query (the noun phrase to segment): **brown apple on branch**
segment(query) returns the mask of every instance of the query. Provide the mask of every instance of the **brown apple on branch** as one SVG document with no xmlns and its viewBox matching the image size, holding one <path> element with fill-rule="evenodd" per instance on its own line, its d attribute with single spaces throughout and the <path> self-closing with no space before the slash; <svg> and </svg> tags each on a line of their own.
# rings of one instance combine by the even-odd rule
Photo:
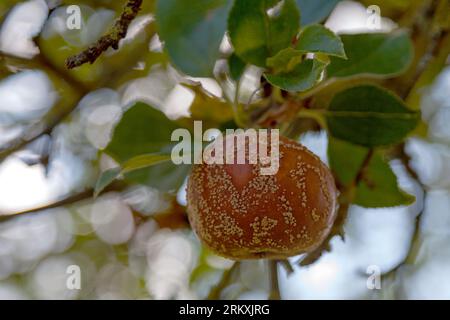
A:
<svg viewBox="0 0 450 320">
<path fill-rule="evenodd" d="M 259 160 L 253 164 L 249 161 L 249 151 L 246 152 L 246 163 L 237 163 L 238 156 L 234 157 L 234 164 L 223 160 L 223 164 L 200 164 L 194 165 L 187 187 L 189 219 L 194 230 L 205 245 L 219 255 L 236 260 L 261 258 L 282 259 L 291 256 L 310 252 L 317 248 L 328 236 L 336 216 L 337 192 L 332 174 L 319 158 L 297 142 L 280 136 L 279 143 L 279 169 L 274 175 L 262 175 L 260 168 L 265 165 Z M 230 152 L 237 152 L 237 142 L 231 150 L 225 150 L 223 157 Z M 217 143 L 226 144 L 220 140 L 214 142 L 205 149 L 217 147 Z M 231 137 L 226 135 L 225 140 Z"/>
</svg>

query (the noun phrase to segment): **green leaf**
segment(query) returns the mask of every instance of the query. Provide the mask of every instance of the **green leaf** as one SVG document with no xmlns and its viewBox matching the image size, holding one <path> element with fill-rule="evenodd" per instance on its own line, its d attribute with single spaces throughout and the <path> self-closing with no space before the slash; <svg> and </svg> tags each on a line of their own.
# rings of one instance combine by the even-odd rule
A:
<svg viewBox="0 0 450 320">
<path fill-rule="evenodd" d="M 266 59 L 274 55 L 281 50 L 288 47 L 297 33 L 299 28 L 299 24 L 300 16 L 294 0 L 286 0 L 282 3 L 282 7 L 271 16 L 266 11 L 279 3 L 279 1 L 269 0 L 236 0 L 231 11 L 228 22 L 228 26 L 230 37 L 236 53 L 241 59 L 248 63 L 265 68 Z"/>
<path fill-rule="evenodd" d="M 114 168 L 104 171 L 100 176 L 96 184 L 94 193 L 94 197 L 96 197 L 109 185 L 116 179 L 120 176 L 137 170 L 150 167 L 161 163 L 166 162 L 171 160 L 171 156 L 162 154 L 145 154 L 133 158 L 127 161 L 119 167 Z"/>
<path fill-rule="evenodd" d="M 322 72 L 326 66 L 326 64 L 316 59 L 308 59 L 296 65 L 293 70 L 284 73 L 274 74 L 265 74 L 266 79 L 273 85 L 287 91 L 294 92 L 306 91 L 314 86 L 319 80 Z"/>
<path fill-rule="evenodd" d="M 267 67 L 271 68 L 274 73 L 286 72 L 290 71 L 297 65 L 302 61 L 304 53 L 291 47 L 286 48 L 280 51 L 273 57 L 268 58 L 266 63 Z"/>
<path fill-rule="evenodd" d="M 354 181 L 369 151 L 366 147 L 355 145 L 329 136 L 328 153 L 329 163 L 339 184 L 346 188 L 350 187 Z"/>
<path fill-rule="evenodd" d="M 392 171 L 388 163 L 385 162 L 380 152 L 375 152 L 365 168 L 363 170 L 361 181 L 356 185 L 355 196 L 352 202 L 357 205 L 369 208 L 392 207 L 402 205 L 408 205 L 414 202 L 415 198 L 401 190 L 398 185 L 396 176 Z M 329 143 L 328 150 L 328 154 L 330 166 L 339 183 L 345 188 L 349 188 L 354 184 L 357 177 L 369 152 L 369 149 L 340 140 L 331 137 Z"/>
<path fill-rule="evenodd" d="M 316 24 L 305 27 L 300 33 L 298 41 L 295 48 L 304 52 L 321 53 L 342 58 L 346 58 L 346 56 L 343 44 L 340 38 L 330 30 L 321 25 Z"/>
<path fill-rule="evenodd" d="M 347 60 L 331 57 L 331 62 L 328 68 L 328 77 L 333 77 L 342 78 L 360 75 L 373 76 L 383 78 L 391 77 L 400 74 L 406 70 L 410 64 L 413 58 L 413 46 L 409 37 L 405 32 L 398 32 L 389 34 L 365 34 L 341 35 L 347 57 Z"/>
<path fill-rule="evenodd" d="M 138 102 L 126 111 L 118 124 L 115 128 L 113 134 L 112 139 L 106 148 L 105 151 L 118 162 L 122 163 L 134 157 L 144 154 L 170 151 L 171 139 L 172 132 L 178 127 L 175 122 L 168 119 L 164 113 L 142 102 Z"/>
<path fill-rule="evenodd" d="M 391 93 L 381 88 L 374 86 L 365 85 L 351 88 L 337 94 L 333 99 L 326 114 L 327 123 L 330 133 L 335 137 L 357 144 L 369 147 L 388 145 L 400 142 L 417 126 L 419 119 L 418 113 L 408 109 L 404 103 L 397 97 Z"/>
<path fill-rule="evenodd" d="M 119 176 L 121 172 L 121 168 L 113 168 L 107 170 L 102 173 L 96 183 L 94 190 L 94 197 L 96 197 Z"/>
<path fill-rule="evenodd" d="M 140 169 L 149 167 L 158 164 L 172 160 L 171 159 L 171 155 L 165 154 L 145 154 L 133 158 L 125 162 L 122 166 L 122 173 L 124 174 Z"/>
<path fill-rule="evenodd" d="M 357 187 L 354 204 L 369 208 L 391 207 L 403 205 L 410 205 L 415 201 L 415 197 L 408 194 L 399 188 L 396 177 L 388 163 L 384 161 L 382 155 L 377 151 L 373 156 L 364 174 L 363 178 L 360 182 Z"/>
<path fill-rule="evenodd" d="M 175 190 L 180 187 L 183 182 L 186 175 L 189 170 L 189 166 L 182 165 L 178 166 L 170 162 L 161 163 L 153 166 L 142 169 L 136 170 L 143 161 L 151 162 L 156 159 L 155 155 L 149 156 L 149 154 L 169 154 L 174 143 L 171 140 L 172 132 L 179 127 L 161 112 L 143 103 L 139 102 L 125 112 L 121 120 L 115 128 L 112 139 L 104 151 L 126 167 L 134 168 L 132 173 L 126 170 L 125 179 L 130 182 L 144 184 L 165 191 Z M 162 157 L 158 159 L 162 161 Z"/>
<path fill-rule="evenodd" d="M 299 6 L 301 14 L 302 24 L 305 25 L 321 22 L 327 18 L 340 0 L 296 0 L 298 6 Z"/>
<path fill-rule="evenodd" d="M 219 48 L 227 27 L 227 19 L 232 0 L 198 0 L 194 1 L 178 0 L 158 0 L 156 10 L 156 19 L 159 29 L 159 34 L 161 38 L 165 43 L 165 47 L 175 67 L 181 71 L 191 76 L 198 77 L 207 77 L 212 75 L 214 66 L 219 56 Z"/>
<path fill-rule="evenodd" d="M 229 63 L 229 67 L 231 78 L 236 81 L 238 81 L 241 77 L 245 70 L 246 64 L 243 60 L 239 58 L 236 54 L 232 54 L 229 58 L 228 63 Z"/>
</svg>

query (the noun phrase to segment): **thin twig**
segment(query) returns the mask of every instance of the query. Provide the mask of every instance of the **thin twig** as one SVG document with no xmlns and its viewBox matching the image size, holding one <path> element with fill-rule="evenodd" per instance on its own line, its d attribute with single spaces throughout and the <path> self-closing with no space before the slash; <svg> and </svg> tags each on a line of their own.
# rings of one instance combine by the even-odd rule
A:
<svg viewBox="0 0 450 320">
<path fill-rule="evenodd" d="M 86 200 L 91 199 L 93 194 L 93 190 L 88 190 L 77 194 L 73 195 L 61 200 L 57 201 L 53 203 L 18 212 L 11 214 L 0 214 L 0 223 L 7 221 L 20 216 L 50 209 L 52 209 L 67 205 L 74 204 Z"/>
<path fill-rule="evenodd" d="M 278 268 L 278 261 L 276 260 L 268 260 L 269 265 L 270 285 L 270 289 L 269 300 L 280 300 L 281 296 L 279 287 Z"/>
<path fill-rule="evenodd" d="M 223 290 L 230 284 L 232 277 L 236 271 L 238 271 L 240 267 L 240 262 L 236 261 L 233 266 L 229 269 L 224 271 L 224 272 L 220 281 L 210 292 L 207 299 L 210 300 L 216 300 L 220 299 L 220 296 Z"/>
<path fill-rule="evenodd" d="M 104 52 L 111 47 L 116 50 L 119 48 L 119 41 L 125 38 L 130 24 L 136 17 L 141 8 L 143 0 L 128 0 L 119 19 L 118 18 L 110 31 L 85 50 L 78 54 L 70 57 L 66 61 L 66 65 L 69 70 L 80 66 L 86 63 L 94 63 L 100 56 Z"/>
</svg>

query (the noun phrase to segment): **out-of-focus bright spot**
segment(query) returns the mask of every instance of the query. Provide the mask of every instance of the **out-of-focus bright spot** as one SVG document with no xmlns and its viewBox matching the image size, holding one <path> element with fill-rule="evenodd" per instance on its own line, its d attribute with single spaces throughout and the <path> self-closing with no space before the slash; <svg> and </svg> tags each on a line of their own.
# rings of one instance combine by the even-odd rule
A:
<svg viewBox="0 0 450 320">
<path fill-rule="evenodd" d="M 421 232 L 425 235 L 439 236 L 443 238 L 450 238 L 450 216 L 449 212 L 450 204 L 450 191 L 446 190 L 431 190 L 427 195 L 425 208 L 421 222 L 420 228 Z"/>
<path fill-rule="evenodd" d="M 51 200 L 51 195 L 45 174 L 45 169 L 42 165 L 29 166 L 20 160 L 14 157 L 10 157 L 4 161 L 0 167 L 0 214 L 28 209 L 47 202 Z"/>
<path fill-rule="evenodd" d="M 147 243 L 149 240 L 158 229 L 157 223 L 153 220 L 149 220 L 139 226 L 128 246 L 129 250 L 128 260 L 130 271 L 136 276 L 140 277 L 144 277 L 147 269 L 147 262 L 146 258 L 147 250 Z"/>
<path fill-rule="evenodd" d="M 408 299 L 450 299 L 450 280 L 448 280 L 448 275 L 450 271 L 450 251 L 448 245 L 450 238 L 450 219 L 448 209 L 450 206 L 450 194 L 448 190 L 431 190 L 427 195 L 425 207 L 421 221 L 420 228 L 420 247 L 414 263 L 402 266 L 397 274 L 397 289 L 401 298 Z"/>
<path fill-rule="evenodd" d="M 30 271 L 41 258 L 51 253 L 60 253 L 68 249 L 73 244 L 72 223 L 71 215 L 63 209 L 55 209 L 45 212 L 41 212 L 33 216 L 24 216 L 15 218 L 0 225 L 0 279 L 8 277 L 13 273 L 21 273 Z"/>
<path fill-rule="evenodd" d="M 153 52 L 163 52 L 163 46 L 158 34 L 155 34 L 152 38 L 149 44 L 149 50 Z"/>
<path fill-rule="evenodd" d="M 217 97 L 221 97 L 223 92 L 222 93 L 222 89 L 216 80 L 209 78 L 199 78 L 187 77 L 188 80 L 200 83 L 203 88 L 208 92 L 214 96 Z"/>
<path fill-rule="evenodd" d="M 196 254 L 192 244 L 181 232 L 175 232 L 165 229 L 157 231 L 148 241 L 147 252 L 147 258 L 148 268 L 146 280 L 146 284 L 148 292 L 153 298 L 158 299 L 180 298 L 179 294 L 188 288 L 189 282 L 189 277 L 196 259 Z"/>
<path fill-rule="evenodd" d="M 122 105 L 130 105 L 136 101 L 143 101 L 158 109 L 162 109 L 168 96 L 179 81 L 179 76 L 176 71 L 169 68 L 167 70 L 158 65 L 152 68 L 148 76 L 131 81 L 123 88 Z"/>
<path fill-rule="evenodd" d="M 9 141 L 18 137 L 19 137 L 23 130 L 23 127 L 19 125 L 4 127 L 3 128 L 0 124 L 0 145 L 6 144 Z"/>
<path fill-rule="evenodd" d="M 176 85 L 170 93 L 165 100 L 163 109 L 162 109 L 169 118 L 174 119 L 185 117 L 189 117 L 190 114 L 189 109 L 193 101 L 194 101 L 195 95 L 191 90 L 181 85 Z"/>
<path fill-rule="evenodd" d="M 77 298 L 80 292 L 79 290 L 70 289 L 67 285 L 70 274 L 67 273 L 69 266 L 77 265 L 77 262 L 69 256 L 53 256 L 42 261 L 33 271 L 30 276 L 30 282 L 29 284 L 34 296 L 38 299 L 51 300 L 68 300 Z"/>
<path fill-rule="evenodd" d="M 39 53 L 39 49 L 31 39 L 39 33 L 48 16 L 48 8 L 46 2 L 43 0 L 30 0 L 16 5 L 7 17 L 0 30 L 0 51 L 13 55 L 25 58 L 30 58 Z"/>
<path fill-rule="evenodd" d="M 120 103 L 120 97 L 116 91 L 109 89 L 101 89 L 90 93 L 82 99 L 79 105 L 81 112 L 81 116 L 82 122 L 85 128 L 85 135 L 89 142 L 97 149 L 102 149 L 106 147 L 111 138 L 112 131 L 116 123 L 120 118 L 122 114 L 122 109 Z"/>
<path fill-rule="evenodd" d="M 428 130 L 431 140 L 448 144 L 450 143 L 450 126 L 448 126 L 450 119 L 450 102 L 448 98 L 448 93 L 450 89 L 450 67 L 447 67 L 438 77 L 430 88 L 426 89 L 421 101 L 421 110 L 423 119 L 428 122 L 429 126 Z"/>
<path fill-rule="evenodd" d="M 283 299 L 351 299 L 362 298 L 369 293 L 366 284 L 366 279 L 359 274 L 355 267 L 353 253 L 340 241 L 334 239 L 332 242 L 332 251 L 324 253 L 319 261 L 312 265 L 305 267 L 300 267 L 295 264 L 295 260 L 291 259 L 295 272 L 288 276 L 283 268 L 279 268 L 280 287 Z"/>
<path fill-rule="evenodd" d="M 118 263 L 112 263 L 104 266 L 99 272 L 96 278 L 97 285 L 95 291 L 98 299 L 107 300 L 126 300 L 139 298 L 142 294 L 139 285 L 139 279 L 134 275 L 130 271 L 127 267 Z"/>
<path fill-rule="evenodd" d="M 5 282 L 0 282 L 0 300 L 27 300 L 30 298 L 29 297 L 23 289 L 19 286 L 11 282 Z"/>
<path fill-rule="evenodd" d="M 256 290 L 254 291 L 249 291 L 242 294 L 238 297 L 238 300 L 267 300 L 269 296 L 268 292 L 263 290 Z"/>
<path fill-rule="evenodd" d="M 128 206 L 121 200 L 119 195 L 113 194 L 109 194 L 96 200 L 92 207 L 90 219 L 96 233 L 100 239 L 109 244 L 117 245 L 127 242 L 132 236 L 135 229 L 134 218 L 132 213 Z"/>
<path fill-rule="evenodd" d="M 138 40 L 137 37 L 145 30 L 148 25 L 154 21 L 154 19 L 152 15 L 144 15 L 142 16 L 138 16 L 130 25 L 128 29 L 126 37 L 120 41 L 119 45 L 122 46 L 125 44 L 133 42 Z"/>
<path fill-rule="evenodd" d="M 248 290 L 260 290 L 268 292 L 270 287 L 269 280 L 269 270 L 268 266 L 267 261 L 263 260 L 250 260 L 246 261 L 241 261 L 239 269 L 239 278 L 242 285 Z"/>
<path fill-rule="evenodd" d="M 431 188 L 450 188 L 450 147 L 440 144 L 432 143 L 419 139 L 414 139 L 409 139 L 406 145 L 405 150 L 411 158 L 410 165 L 417 173 L 422 183 Z"/>
<path fill-rule="evenodd" d="M 314 132 L 308 132 L 302 135 L 300 139 L 300 143 L 310 150 L 312 152 L 318 156 L 324 163 L 328 165 L 328 158 L 327 154 L 328 144 L 328 139 L 326 131 L 322 131 L 318 133 Z"/>
<path fill-rule="evenodd" d="M 177 193 L 177 202 L 181 205 L 186 206 L 187 204 L 187 185 L 188 179 L 187 177 L 180 188 Z"/>
<path fill-rule="evenodd" d="M 98 149 L 102 149 L 106 147 L 111 137 L 111 133 L 114 124 L 114 120 L 119 119 L 122 112 L 122 110 L 119 106 L 111 105 L 98 106 L 89 116 L 88 119 L 88 125 L 86 129 L 86 135 L 88 139 L 92 144 L 92 145 Z"/>
<path fill-rule="evenodd" d="M 235 261 L 231 260 L 212 254 L 211 254 L 207 256 L 206 260 L 209 266 L 210 266 L 216 269 L 224 269 L 226 270 L 231 268 L 235 263 Z"/>
<path fill-rule="evenodd" d="M 123 194 L 123 198 L 124 202 L 140 213 L 144 215 L 151 215 L 156 213 L 163 212 L 170 208 L 170 202 L 165 198 L 161 192 L 155 189 L 145 186 L 135 186 L 128 190 Z"/>
<path fill-rule="evenodd" d="M 11 76 L 0 82 L 0 125 L 16 124 L 18 122 L 35 120 L 47 112 L 47 110 L 55 103 L 57 96 L 51 82 L 45 73 L 41 71 L 28 70 Z"/>
<path fill-rule="evenodd" d="M 67 10 L 68 6 L 61 6 L 53 10 L 42 31 L 41 37 L 46 40 L 58 35 L 62 37 L 68 44 L 78 47 L 84 47 L 96 41 L 107 29 L 113 22 L 115 15 L 114 11 L 106 9 L 100 9 L 96 10 L 86 5 L 78 5 L 81 14 L 80 27 L 68 28 L 67 24 L 71 15 L 68 14 Z"/>
<path fill-rule="evenodd" d="M 340 1 L 324 25 L 336 33 L 352 33 L 375 32 L 388 32 L 394 29 L 396 25 L 392 20 L 381 17 L 380 25 L 380 29 L 372 29 L 368 27 L 368 21 L 371 15 L 367 12 L 367 8 L 361 3 L 353 1 Z"/>
</svg>

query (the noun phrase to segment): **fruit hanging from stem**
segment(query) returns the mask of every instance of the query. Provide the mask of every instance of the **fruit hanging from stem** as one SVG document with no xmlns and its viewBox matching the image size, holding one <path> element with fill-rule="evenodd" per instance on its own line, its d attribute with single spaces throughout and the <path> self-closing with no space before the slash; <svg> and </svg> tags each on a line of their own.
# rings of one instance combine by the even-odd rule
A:
<svg viewBox="0 0 450 320">
<path fill-rule="evenodd" d="M 279 169 L 274 175 L 262 175 L 260 168 L 265 165 L 259 160 L 255 163 L 249 162 L 249 151 L 246 152 L 246 162 L 243 164 L 224 162 L 224 164 L 194 164 L 188 183 L 187 192 L 189 221 L 202 242 L 216 254 L 236 260 L 265 258 L 274 259 L 281 259 L 291 256 L 310 252 L 317 248 L 328 236 L 336 216 L 337 194 L 334 180 L 330 171 L 320 159 L 304 147 L 296 142 L 280 136 L 279 143 Z M 225 142 L 228 138 L 239 142 L 238 134 L 224 136 L 223 140 L 215 141 L 206 148 L 205 153 L 210 148 L 217 148 L 219 143 L 225 150 L 223 157 L 229 152 L 238 153 L 238 143 L 234 143 L 233 150 L 226 150 Z M 244 141 L 248 147 L 248 142 L 244 137 Z"/>
</svg>

